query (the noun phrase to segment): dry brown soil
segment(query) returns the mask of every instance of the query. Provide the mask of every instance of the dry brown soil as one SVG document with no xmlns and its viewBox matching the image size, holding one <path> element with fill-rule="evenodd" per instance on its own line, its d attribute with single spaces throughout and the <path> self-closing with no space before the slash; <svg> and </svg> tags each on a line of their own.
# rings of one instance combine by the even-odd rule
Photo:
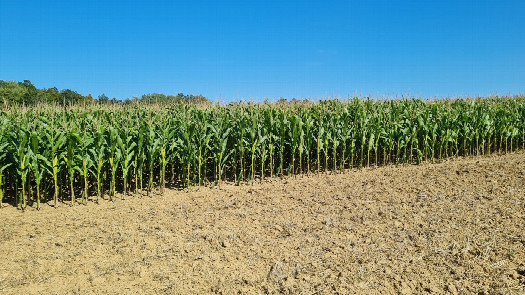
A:
<svg viewBox="0 0 525 295">
<path fill-rule="evenodd" d="M 219 187 L 194 189 L 190 192 L 168 191 L 165 196 L 142 197 L 70 207 L 64 204 L 56 210 L 46 204 L 40 212 L 30 208 L 24 213 L 11 206 L 0 209 L 0 293 L 11 294 L 362 294 L 525 294 L 525 152 L 504 155 L 452 160 L 443 163 L 414 166 L 372 168 L 332 175 L 301 176 L 238 186 L 224 184 Z"/>
</svg>

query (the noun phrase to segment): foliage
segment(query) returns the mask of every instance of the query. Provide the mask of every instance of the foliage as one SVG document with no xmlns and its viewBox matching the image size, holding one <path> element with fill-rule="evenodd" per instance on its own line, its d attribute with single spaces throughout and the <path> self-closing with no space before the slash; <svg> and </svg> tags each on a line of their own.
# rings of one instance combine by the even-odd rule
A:
<svg viewBox="0 0 525 295">
<path fill-rule="evenodd" d="M 165 184 L 181 187 L 215 184 L 225 181 L 251 181 L 263 178 L 317 172 L 340 173 L 352 168 L 393 164 L 415 164 L 425 161 L 437 161 L 450 157 L 488 154 L 496 152 L 509 152 L 525 148 L 525 97 L 423 101 L 414 99 L 381 101 L 355 99 L 348 101 L 329 100 L 316 103 L 270 104 L 234 104 L 226 106 L 199 107 L 193 104 L 174 103 L 170 105 L 95 105 L 64 107 L 53 105 L 40 105 L 22 110 L 13 108 L 0 112 L 0 197 L 16 204 L 23 210 L 28 203 L 52 202 L 69 201 L 73 204 L 107 197 L 111 199 L 118 193 L 122 195 L 163 192 Z M 18 93 L 20 85 L 8 83 L 12 93 Z"/>
<path fill-rule="evenodd" d="M 104 94 L 99 95 L 97 101 L 90 95 L 85 96 L 69 89 L 65 89 L 60 91 L 55 87 L 46 89 L 37 89 L 28 79 L 23 82 L 9 81 L 4 81 L 0 80 L 0 102 L 7 106 L 30 106 L 38 104 L 55 104 L 63 106 L 83 105 L 96 103 L 101 104 L 171 104 L 178 103 L 187 104 L 191 103 L 200 104 L 210 104 L 210 101 L 202 95 L 187 95 L 180 93 L 176 95 L 152 94 L 146 94 L 139 98 L 127 99 L 123 101 L 113 98 L 111 99 Z"/>
</svg>

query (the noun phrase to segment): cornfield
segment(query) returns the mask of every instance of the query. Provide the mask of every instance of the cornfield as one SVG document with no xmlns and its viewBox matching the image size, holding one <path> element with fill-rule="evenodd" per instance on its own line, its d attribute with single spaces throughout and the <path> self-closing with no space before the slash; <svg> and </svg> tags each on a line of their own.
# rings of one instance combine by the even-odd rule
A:
<svg viewBox="0 0 525 295">
<path fill-rule="evenodd" d="M 225 180 L 237 183 L 288 175 L 325 172 L 340 173 L 350 168 L 406 163 L 415 164 L 425 161 L 437 161 L 449 157 L 508 152 L 525 148 L 525 97 L 466 99 L 428 101 L 415 99 L 382 101 L 355 99 L 347 101 L 328 100 L 315 103 L 281 104 L 239 104 L 201 108 L 195 105 L 153 106 L 96 106 L 63 108 L 51 106 L 39 106 L 27 109 L 8 109 L 0 112 L 0 206 L 3 200 L 15 204 L 23 211 L 29 203 L 39 209 L 43 201 L 55 206 L 62 202 L 73 204 L 141 194 L 163 193 L 166 185 L 179 188 L 200 185 L 213 185 Z"/>
</svg>

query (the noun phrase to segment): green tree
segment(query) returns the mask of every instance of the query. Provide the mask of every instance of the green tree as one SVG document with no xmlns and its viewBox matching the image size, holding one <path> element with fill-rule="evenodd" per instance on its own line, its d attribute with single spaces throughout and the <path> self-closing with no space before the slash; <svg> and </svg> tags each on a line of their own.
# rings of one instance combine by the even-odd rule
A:
<svg viewBox="0 0 525 295">
<path fill-rule="evenodd" d="M 4 81 L 0 80 L 0 100 L 9 105 L 14 104 L 20 104 L 20 105 L 24 103 L 24 98 L 27 92 L 27 88 L 20 83 L 13 81 Z"/>
</svg>

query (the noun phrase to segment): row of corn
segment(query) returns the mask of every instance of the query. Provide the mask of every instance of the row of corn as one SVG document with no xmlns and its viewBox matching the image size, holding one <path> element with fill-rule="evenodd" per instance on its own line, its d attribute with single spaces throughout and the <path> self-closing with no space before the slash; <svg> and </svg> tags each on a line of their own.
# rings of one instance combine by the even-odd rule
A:
<svg viewBox="0 0 525 295">
<path fill-rule="evenodd" d="M 164 191 L 165 185 L 180 187 L 215 184 L 225 180 L 238 183 L 268 177 L 327 171 L 338 172 L 351 168 L 438 160 L 449 157 L 487 154 L 495 152 L 511 152 L 525 147 L 525 97 L 445 100 L 428 101 L 412 99 L 383 101 L 354 99 L 347 101 L 328 100 L 314 103 L 276 104 L 237 104 L 201 108 L 197 106 L 177 105 L 165 108 L 158 106 L 96 106 L 64 108 L 49 106 L 41 106 L 23 110 L 17 109 L 4 110 L 0 114 L 0 206 L 4 200 L 24 209 L 29 204 L 39 209 L 43 201 L 55 206 L 60 202 L 78 203 L 105 198 L 113 200 L 117 193 L 122 196 Z"/>
</svg>

